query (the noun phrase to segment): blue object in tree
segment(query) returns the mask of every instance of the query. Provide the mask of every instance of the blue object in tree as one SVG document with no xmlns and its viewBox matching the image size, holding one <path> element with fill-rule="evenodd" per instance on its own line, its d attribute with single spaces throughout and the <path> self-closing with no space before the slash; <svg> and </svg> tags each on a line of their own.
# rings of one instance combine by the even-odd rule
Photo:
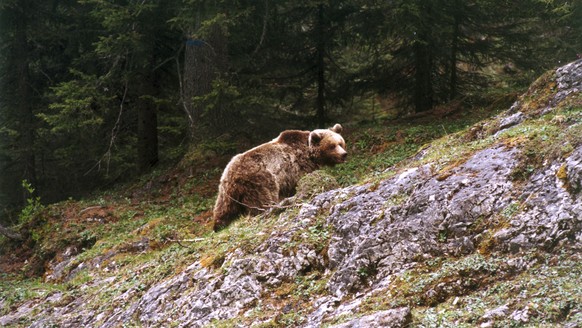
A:
<svg viewBox="0 0 582 328">
<path fill-rule="evenodd" d="M 189 46 L 200 46 L 204 45 L 205 42 L 203 40 L 195 39 L 189 39 L 186 41 L 186 45 Z"/>
</svg>

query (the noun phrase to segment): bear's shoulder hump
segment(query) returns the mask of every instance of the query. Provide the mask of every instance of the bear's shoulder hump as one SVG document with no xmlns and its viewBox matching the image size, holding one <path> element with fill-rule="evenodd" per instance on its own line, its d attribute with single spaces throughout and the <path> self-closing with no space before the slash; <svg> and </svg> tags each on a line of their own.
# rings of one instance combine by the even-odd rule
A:
<svg viewBox="0 0 582 328">
<path fill-rule="evenodd" d="M 307 145 L 309 136 L 309 131 L 291 130 L 287 130 L 282 132 L 281 132 L 277 139 L 277 142 L 291 145 L 294 144 L 303 144 Z"/>
</svg>

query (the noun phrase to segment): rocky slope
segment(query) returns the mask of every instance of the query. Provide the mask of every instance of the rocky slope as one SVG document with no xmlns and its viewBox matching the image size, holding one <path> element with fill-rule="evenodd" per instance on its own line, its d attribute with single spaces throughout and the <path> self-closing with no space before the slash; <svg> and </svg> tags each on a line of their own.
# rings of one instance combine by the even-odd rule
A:
<svg viewBox="0 0 582 328">
<path fill-rule="evenodd" d="M 138 240 L 122 249 L 116 249 L 91 258 L 74 253 L 54 263 L 45 279 L 63 282 L 59 287 L 11 307 L 0 319 L 2 325 L 41 327 L 117 327 L 121 326 L 176 327 L 231 326 L 364 327 L 451 326 L 459 327 L 546 326 L 578 327 L 582 325 L 581 249 L 582 243 L 582 59 L 542 76 L 509 110 L 494 118 L 477 124 L 465 131 L 451 135 L 425 147 L 406 163 L 375 175 L 368 183 L 324 192 L 308 201 L 297 199 L 289 209 L 260 217 L 242 219 L 223 232 L 204 236 L 189 246 L 174 248 L 158 257 L 145 258 L 139 265 L 115 262 L 116 256 L 124 252 L 147 257 L 148 240 Z M 85 279 L 80 288 L 67 289 L 66 281 Z M 170 256 L 187 259 L 178 265 L 164 266 Z M 198 244 L 210 245 L 200 254 Z M 158 275 L 145 275 L 153 270 L 162 270 Z"/>
</svg>

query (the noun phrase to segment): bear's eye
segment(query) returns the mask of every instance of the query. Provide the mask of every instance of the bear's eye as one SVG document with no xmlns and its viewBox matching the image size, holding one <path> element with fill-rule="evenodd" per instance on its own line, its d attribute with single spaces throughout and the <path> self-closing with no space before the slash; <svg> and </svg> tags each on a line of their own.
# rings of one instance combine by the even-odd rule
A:
<svg viewBox="0 0 582 328">
<path fill-rule="evenodd" d="M 329 151 L 330 150 L 334 150 L 337 146 L 337 145 L 332 144 L 328 146 Z"/>
</svg>

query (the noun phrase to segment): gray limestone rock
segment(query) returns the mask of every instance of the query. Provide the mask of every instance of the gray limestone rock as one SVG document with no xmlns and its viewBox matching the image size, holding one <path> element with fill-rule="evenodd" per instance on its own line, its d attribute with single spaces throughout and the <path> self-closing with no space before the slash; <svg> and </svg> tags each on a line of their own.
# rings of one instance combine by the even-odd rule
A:
<svg viewBox="0 0 582 328">
<path fill-rule="evenodd" d="M 376 313 L 352 320 L 346 323 L 337 325 L 330 327 L 337 328 L 357 328 L 361 327 L 374 328 L 386 327 L 395 328 L 401 328 L 408 327 L 412 320 L 411 310 L 407 307 L 399 308 L 376 312 Z"/>
<path fill-rule="evenodd" d="M 582 92 L 582 59 L 573 62 L 568 64 L 561 67 L 556 70 L 556 82 L 558 87 L 558 91 L 551 102 L 551 106 L 555 106 L 562 101 L 569 95 L 574 93 L 578 93 Z"/>
</svg>

